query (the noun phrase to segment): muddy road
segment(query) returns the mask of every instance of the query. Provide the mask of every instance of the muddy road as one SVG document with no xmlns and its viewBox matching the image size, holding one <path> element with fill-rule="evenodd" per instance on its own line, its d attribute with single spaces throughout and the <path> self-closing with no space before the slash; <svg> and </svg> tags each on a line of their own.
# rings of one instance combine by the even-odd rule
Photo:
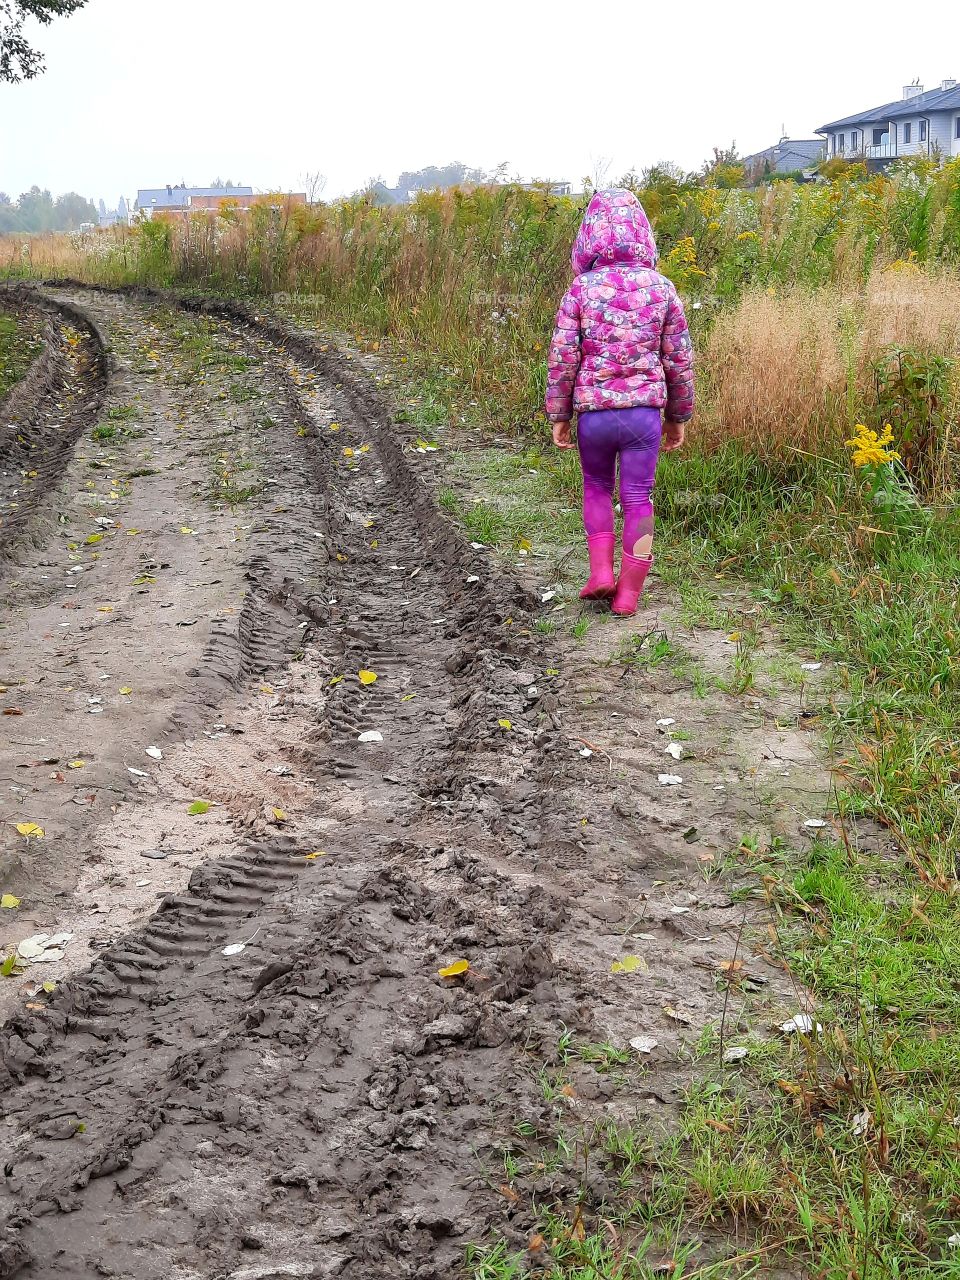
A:
<svg viewBox="0 0 960 1280">
<path fill-rule="evenodd" d="M 8 975 L 2 982 L 3 1229 L 0 1276 L 268 1280 L 274 1277 L 449 1277 L 462 1274 L 466 1243 L 501 1237 L 524 1250 L 535 1226 L 534 1201 L 575 1201 L 598 1213 L 617 1178 L 598 1164 L 585 1182 L 536 1158 L 564 1125 L 668 1118 L 691 1065 L 682 1045 L 723 1015 L 731 1034 L 790 998 L 777 965 L 751 956 L 752 982 L 731 993 L 719 976 L 741 943 L 744 908 L 703 870 L 757 821 L 767 782 L 785 792 L 775 821 L 792 834 L 816 808 L 822 779 L 797 715 L 786 729 L 782 707 L 700 705 L 675 682 L 641 685 L 532 629 L 539 602 L 439 513 L 422 457 L 353 362 L 307 335 L 237 309 L 186 310 L 160 298 L 51 288 L 8 292 L 5 303 L 43 318 L 47 354 L 5 411 L 0 499 L 1 889 L 21 902 L 0 912 Z M 614 1082 L 583 1055 L 558 1067 L 561 1042 L 616 1046 L 624 1062 Z M 705 745 L 682 768 L 664 754 L 667 712 Z M 610 972 L 627 952 L 643 962 Z M 679 766 L 684 785 L 662 784 Z"/>
</svg>

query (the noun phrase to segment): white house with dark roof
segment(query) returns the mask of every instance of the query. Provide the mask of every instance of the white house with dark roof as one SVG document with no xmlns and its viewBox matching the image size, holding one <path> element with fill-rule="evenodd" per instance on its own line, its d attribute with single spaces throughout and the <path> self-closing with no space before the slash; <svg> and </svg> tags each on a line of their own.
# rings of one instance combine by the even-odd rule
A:
<svg viewBox="0 0 960 1280">
<path fill-rule="evenodd" d="M 917 83 L 904 86 L 901 99 L 823 125 L 815 131 L 826 138 L 827 157 L 861 158 L 883 164 L 900 157 L 916 155 L 950 157 L 960 155 L 960 88 L 956 80 L 946 79 L 937 89 L 927 90 Z"/>
</svg>

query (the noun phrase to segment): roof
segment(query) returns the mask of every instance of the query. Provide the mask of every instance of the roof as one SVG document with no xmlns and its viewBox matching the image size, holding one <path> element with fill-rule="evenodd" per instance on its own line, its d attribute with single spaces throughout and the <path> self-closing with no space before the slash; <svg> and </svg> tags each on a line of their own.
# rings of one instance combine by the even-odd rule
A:
<svg viewBox="0 0 960 1280">
<path fill-rule="evenodd" d="M 159 208 L 179 208 L 185 206 L 189 196 L 247 196 L 253 194 L 253 188 L 248 186 L 220 187 L 209 186 L 205 187 L 182 186 L 165 187 L 153 189 L 139 189 L 137 195 L 137 206 L 141 209 L 150 207 Z"/>
<path fill-rule="evenodd" d="M 777 164 L 788 158 L 794 158 L 804 162 L 793 167 L 801 168 L 821 159 L 825 144 L 822 138 L 814 139 L 781 139 L 778 143 L 759 152 L 742 158 L 741 163 L 748 168 L 766 161 Z"/>
<path fill-rule="evenodd" d="M 845 126 L 864 124 L 939 111 L 948 111 L 960 108 L 960 84 L 947 89 L 938 88 L 887 104 L 834 121 L 819 127 L 817 132 L 821 133 Z"/>
</svg>

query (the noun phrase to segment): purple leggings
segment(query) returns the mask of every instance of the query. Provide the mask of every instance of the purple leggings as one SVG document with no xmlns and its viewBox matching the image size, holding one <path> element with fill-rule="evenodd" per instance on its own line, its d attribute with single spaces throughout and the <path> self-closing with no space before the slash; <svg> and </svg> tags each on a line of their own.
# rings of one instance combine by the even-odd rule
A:
<svg viewBox="0 0 960 1280">
<path fill-rule="evenodd" d="M 662 430 L 661 411 L 657 408 L 638 407 L 622 410 L 606 410 L 578 414 L 577 439 L 583 474 L 583 520 L 588 535 L 614 532 L 613 494 L 618 455 L 620 476 L 619 495 L 623 511 L 623 548 L 632 554 L 638 540 L 653 533 L 653 504 L 651 498 Z"/>
</svg>

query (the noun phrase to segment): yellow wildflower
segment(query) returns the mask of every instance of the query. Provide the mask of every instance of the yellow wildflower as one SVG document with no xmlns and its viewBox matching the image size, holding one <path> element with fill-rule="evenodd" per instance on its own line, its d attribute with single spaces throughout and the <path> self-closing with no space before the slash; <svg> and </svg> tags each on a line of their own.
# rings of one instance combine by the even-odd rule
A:
<svg viewBox="0 0 960 1280">
<path fill-rule="evenodd" d="M 856 424 L 854 437 L 845 441 L 846 446 L 852 450 L 852 463 L 857 468 L 872 465 L 882 465 L 900 459 L 900 454 L 888 446 L 893 444 L 893 430 L 891 424 L 885 423 L 881 434 L 863 424 Z"/>
</svg>

